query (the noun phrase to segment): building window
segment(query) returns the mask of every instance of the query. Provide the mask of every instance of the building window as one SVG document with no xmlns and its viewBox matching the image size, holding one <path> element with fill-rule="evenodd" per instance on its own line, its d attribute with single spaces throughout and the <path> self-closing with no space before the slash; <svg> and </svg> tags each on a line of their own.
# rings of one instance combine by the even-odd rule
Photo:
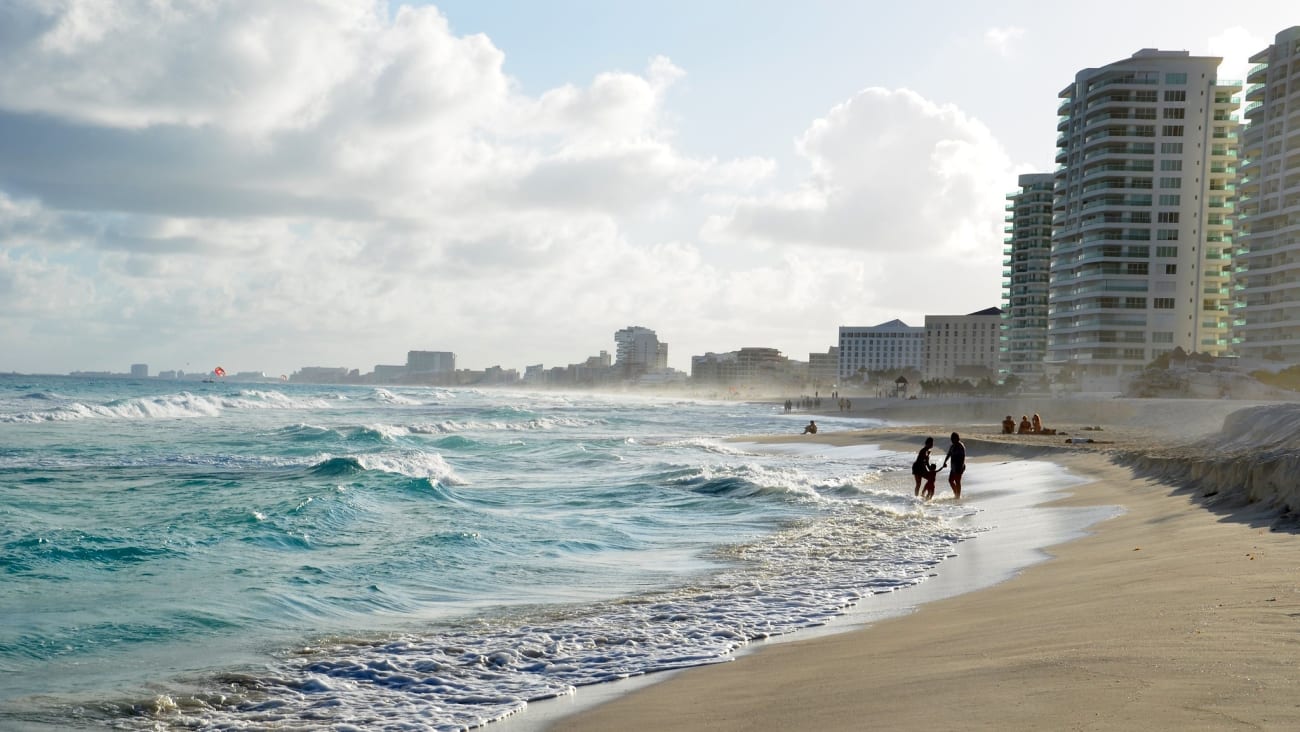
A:
<svg viewBox="0 0 1300 732">
<path fill-rule="evenodd" d="M 1152 343 L 1173 343 L 1173 332 L 1161 332 L 1157 331 L 1152 333 Z"/>
<path fill-rule="evenodd" d="M 1177 102 L 1186 101 L 1186 91 L 1182 90 L 1166 90 L 1164 93 L 1164 101 L 1169 102 Z"/>
<path fill-rule="evenodd" d="M 1156 246 L 1156 257 L 1165 257 L 1176 258 L 1178 255 L 1178 246 Z"/>
<path fill-rule="evenodd" d="M 1157 232 L 1157 239 L 1161 241 L 1175 241 L 1179 239 L 1179 230 L 1175 229 L 1159 229 Z"/>
<path fill-rule="evenodd" d="M 1161 154 L 1182 154 L 1183 150 L 1183 143 L 1163 142 L 1165 143 L 1161 143 L 1160 150 Z"/>
<path fill-rule="evenodd" d="M 1181 199 L 1180 195 L 1174 194 L 1159 195 L 1159 205 L 1164 206 L 1177 206 L 1181 205 Z"/>
<path fill-rule="evenodd" d="M 1162 177 L 1160 180 L 1160 186 L 1163 188 L 1181 188 L 1181 177 Z"/>
<path fill-rule="evenodd" d="M 1178 223 L 1180 219 L 1180 212 L 1161 212 L 1158 212 L 1157 219 L 1158 223 Z"/>
<path fill-rule="evenodd" d="M 1168 137 L 1173 136 L 1183 136 L 1184 132 L 1184 126 L 1180 125 L 1166 125 L 1162 127 L 1162 136 Z"/>
<path fill-rule="evenodd" d="M 1175 160 L 1162 160 L 1159 168 L 1163 171 L 1181 171 L 1183 167 L 1183 164 L 1181 160 L 1173 159 Z"/>
<path fill-rule="evenodd" d="M 1185 85 L 1187 82 L 1187 73 L 1165 73 L 1165 83 L 1169 85 Z"/>
<path fill-rule="evenodd" d="M 1177 272 L 1177 264 L 1165 264 L 1165 274 L 1170 275 L 1175 275 Z"/>
<path fill-rule="evenodd" d="M 1153 307 L 1156 309 L 1173 309 L 1175 304 L 1175 298 L 1154 298 L 1153 303 Z"/>
<path fill-rule="evenodd" d="M 1164 119 L 1184 119 L 1185 115 L 1185 109 L 1181 107 L 1172 107 L 1168 108 L 1165 108 L 1162 115 Z"/>
</svg>

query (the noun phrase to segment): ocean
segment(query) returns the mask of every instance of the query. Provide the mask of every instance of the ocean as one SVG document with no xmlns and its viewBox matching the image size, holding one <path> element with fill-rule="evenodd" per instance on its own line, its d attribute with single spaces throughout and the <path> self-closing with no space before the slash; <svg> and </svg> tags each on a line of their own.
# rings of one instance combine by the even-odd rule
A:
<svg viewBox="0 0 1300 732">
<path fill-rule="evenodd" d="M 746 436 L 799 432 L 809 417 L 769 404 L 639 396 L 458 389 L 0 376 L 0 728 L 459 730 L 480 726 L 587 685 L 724 660 L 756 640 L 819 627 L 878 593 L 908 591 L 981 529 L 974 501 L 921 504 L 912 496 L 911 455 L 873 449 L 789 449 L 733 441 Z M 871 422 L 818 416 L 822 430 L 861 428 Z"/>
</svg>

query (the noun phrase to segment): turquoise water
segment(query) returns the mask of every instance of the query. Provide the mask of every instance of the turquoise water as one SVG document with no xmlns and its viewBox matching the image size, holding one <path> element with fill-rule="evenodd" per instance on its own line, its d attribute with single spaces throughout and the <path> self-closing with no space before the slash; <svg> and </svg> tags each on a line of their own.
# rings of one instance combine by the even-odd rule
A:
<svg viewBox="0 0 1300 732">
<path fill-rule="evenodd" d="M 528 701 L 570 693 L 577 686 L 726 659 L 748 641 L 824 623 L 864 596 L 914 585 L 967 535 L 950 521 L 964 508 L 914 501 L 906 454 L 855 452 L 852 458 L 766 451 L 727 437 L 799 431 L 808 415 L 784 415 L 775 406 L 732 402 L 500 391 L 177 382 L 3 376 L 0 384 L 0 727 L 247 728 L 466 729 L 522 710 Z M 863 425 L 826 417 L 824 430 Z"/>
</svg>

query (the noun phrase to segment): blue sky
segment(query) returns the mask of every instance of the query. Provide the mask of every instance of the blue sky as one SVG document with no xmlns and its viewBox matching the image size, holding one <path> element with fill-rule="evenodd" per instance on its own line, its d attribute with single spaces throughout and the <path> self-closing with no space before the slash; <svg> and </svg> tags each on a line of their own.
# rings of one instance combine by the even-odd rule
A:
<svg viewBox="0 0 1300 732">
<path fill-rule="evenodd" d="M 1057 95 L 1079 69 L 1111 63 L 1147 46 L 1225 57 L 1224 77 L 1242 78 L 1248 57 L 1300 17 L 1283 1 L 1236 6 L 1102 2 L 1070 7 L 1049 3 L 505 2 L 377 3 L 366 0 L 172 2 L 165 11 L 149 0 L 19 0 L 0 6 L 0 343 L 0 371 L 123 370 L 136 361 L 161 369 L 220 363 L 228 369 L 285 373 L 306 365 L 360 368 L 403 361 L 407 349 L 454 350 L 464 367 L 563 365 L 613 347 L 613 331 L 631 325 L 651 326 L 670 347 L 670 365 L 687 370 L 691 354 L 767 345 L 801 360 L 834 344 L 837 327 L 974 311 L 999 303 L 1003 197 L 1019 173 L 1052 169 Z"/>
</svg>

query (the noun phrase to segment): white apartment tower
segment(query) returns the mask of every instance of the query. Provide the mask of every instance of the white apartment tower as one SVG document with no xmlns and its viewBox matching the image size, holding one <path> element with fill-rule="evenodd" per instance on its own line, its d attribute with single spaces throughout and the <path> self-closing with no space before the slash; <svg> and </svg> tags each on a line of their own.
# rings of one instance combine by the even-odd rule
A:
<svg viewBox="0 0 1300 732">
<path fill-rule="evenodd" d="M 1246 358 L 1276 358 L 1292 363 L 1300 362 L 1300 25 L 1278 32 L 1272 45 L 1250 58 L 1256 65 L 1248 72 L 1245 115 L 1249 123 L 1243 130 L 1237 222 L 1238 241 L 1236 289 L 1239 307 L 1235 324 L 1236 351 Z"/>
<path fill-rule="evenodd" d="M 1192 57 L 1186 52 L 1145 49 L 1124 60 L 1099 68 L 1081 70 L 1060 95 L 1048 315 L 1048 363 L 1062 368 L 1082 390 L 1120 390 L 1126 376 L 1139 371 L 1155 357 L 1176 347 L 1219 356 L 1229 348 L 1232 204 L 1237 148 L 1237 123 L 1232 115 L 1239 83 L 1217 81 L 1218 57 Z"/>
<path fill-rule="evenodd" d="M 962 379 L 976 382 L 985 378 L 996 380 L 998 373 L 1002 311 L 995 307 L 965 315 L 925 315 L 925 342 L 922 374 L 925 379 Z"/>
<path fill-rule="evenodd" d="M 1022 380 L 1036 384 L 1041 380 L 1047 348 L 1048 292 L 1054 177 L 1051 173 L 1019 175 L 1017 191 L 1007 194 L 1006 236 L 1004 251 L 1002 326 L 1000 352 L 1002 369 Z"/>
</svg>

